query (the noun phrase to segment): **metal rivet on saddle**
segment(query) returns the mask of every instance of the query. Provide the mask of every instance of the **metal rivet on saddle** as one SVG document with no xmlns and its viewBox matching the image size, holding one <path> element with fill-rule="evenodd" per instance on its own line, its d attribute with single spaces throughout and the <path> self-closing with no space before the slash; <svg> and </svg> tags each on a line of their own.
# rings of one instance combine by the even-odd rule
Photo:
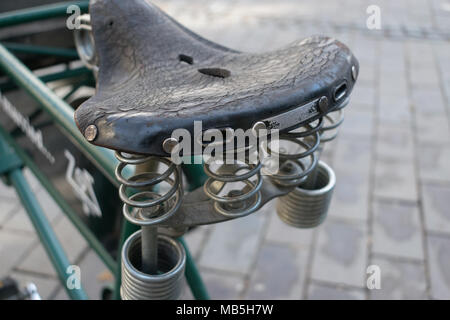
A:
<svg viewBox="0 0 450 320">
<path fill-rule="evenodd" d="M 96 126 L 94 125 L 89 125 L 86 129 L 84 135 L 87 140 L 91 142 L 94 141 L 97 136 L 98 132 L 98 130 Z"/>
</svg>

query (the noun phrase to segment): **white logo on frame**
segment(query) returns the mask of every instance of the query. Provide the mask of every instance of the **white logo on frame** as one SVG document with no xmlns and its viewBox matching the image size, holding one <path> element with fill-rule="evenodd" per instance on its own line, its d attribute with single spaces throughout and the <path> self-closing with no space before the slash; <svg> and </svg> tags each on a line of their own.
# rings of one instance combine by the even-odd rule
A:
<svg viewBox="0 0 450 320">
<path fill-rule="evenodd" d="M 68 161 L 68 166 L 66 172 L 66 179 L 73 189 L 78 199 L 80 199 L 82 203 L 83 212 L 88 215 L 92 215 L 94 216 L 101 217 L 102 215 L 98 201 L 93 188 L 94 180 L 93 178 L 87 170 L 75 167 L 75 159 L 73 155 L 67 150 L 63 151 Z"/>
</svg>

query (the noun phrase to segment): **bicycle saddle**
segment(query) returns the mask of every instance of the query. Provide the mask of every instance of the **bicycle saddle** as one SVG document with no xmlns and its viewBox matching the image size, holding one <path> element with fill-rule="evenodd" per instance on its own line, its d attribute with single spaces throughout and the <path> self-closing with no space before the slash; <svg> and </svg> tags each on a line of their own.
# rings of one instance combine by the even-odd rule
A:
<svg viewBox="0 0 450 320">
<path fill-rule="evenodd" d="M 96 145 L 131 153 L 167 156 L 162 146 L 165 139 L 171 136 L 173 129 L 184 128 L 193 133 L 194 120 L 201 120 L 203 129 L 218 128 L 251 128 L 257 121 L 264 121 L 271 128 L 287 130 L 298 124 L 310 122 L 342 106 L 347 102 L 358 73 L 359 63 L 346 46 L 332 38 L 317 36 L 298 41 L 278 50 L 265 53 L 244 53 L 220 46 L 199 36 L 185 28 L 148 1 L 144 0 L 93 0 L 90 5 L 92 31 L 99 62 L 99 69 L 96 93 L 75 111 L 75 120 L 81 132 L 85 133 L 89 126 L 96 125 L 96 136 L 88 140 Z"/>
</svg>

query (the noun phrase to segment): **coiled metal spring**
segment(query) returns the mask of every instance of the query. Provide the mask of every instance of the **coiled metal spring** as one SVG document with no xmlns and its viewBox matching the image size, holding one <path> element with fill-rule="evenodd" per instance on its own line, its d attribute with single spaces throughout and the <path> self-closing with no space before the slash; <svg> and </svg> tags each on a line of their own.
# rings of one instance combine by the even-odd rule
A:
<svg viewBox="0 0 450 320">
<path fill-rule="evenodd" d="M 182 175 L 179 167 L 167 159 L 158 157 L 124 154 L 116 151 L 116 157 L 120 162 L 116 169 L 116 177 L 121 184 L 119 190 L 119 195 L 124 204 L 123 209 L 123 213 L 126 219 L 132 223 L 141 226 L 149 226 L 158 224 L 168 219 L 175 214 L 182 202 Z M 144 172 L 133 175 L 129 178 L 125 178 L 122 173 L 127 165 L 141 165 L 150 161 L 164 164 L 168 167 L 163 173 L 153 172 Z M 149 189 L 163 182 L 166 182 L 170 187 L 168 191 L 162 195 Z M 128 197 L 128 188 L 133 188 L 139 191 Z M 174 178 L 169 177 L 173 174 Z"/>
<path fill-rule="evenodd" d="M 312 228 L 317 226 L 323 222 L 326 217 L 329 206 L 331 201 L 333 189 L 336 182 L 335 174 L 331 168 L 320 160 L 317 166 L 317 174 L 314 189 L 309 189 L 298 187 L 286 195 L 277 199 L 276 207 L 277 213 L 281 220 L 287 224 L 299 228 Z"/>
<path fill-rule="evenodd" d="M 166 236 L 158 235 L 158 244 L 159 248 L 158 255 L 158 261 L 160 274 L 150 276 L 140 271 L 139 268 L 141 257 L 140 251 L 141 245 L 141 233 L 138 231 L 128 238 L 123 247 L 122 254 L 122 276 L 121 297 L 125 300 L 168 300 L 177 299 L 181 293 L 181 284 L 183 280 L 186 261 L 186 255 L 183 246 L 177 241 Z"/>
<path fill-rule="evenodd" d="M 217 163 L 217 159 L 213 157 L 204 162 L 204 171 L 209 177 L 204 185 L 204 193 L 214 200 L 214 207 L 217 212 L 227 217 L 235 218 L 247 215 L 257 210 L 261 202 L 261 196 L 260 191 L 263 181 L 261 173 L 262 164 L 257 154 L 257 145 L 236 146 L 234 149 L 224 151 L 223 158 L 226 161 L 213 170 L 214 163 Z"/>
<path fill-rule="evenodd" d="M 158 235 L 157 225 L 172 217 L 181 205 L 183 194 L 181 169 L 169 160 L 164 158 L 147 156 L 126 154 L 121 152 L 116 152 L 116 158 L 120 161 L 115 173 L 118 180 L 121 184 L 119 188 L 120 199 L 124 202 L 123 211 L 124 217 L 132 223 L 141 226 L 141 230 L 132 235 L 126 242 L 122 249 L 122 278 L 121 295 L 123 299 L 175 299 L 179 297 L 183 282 L 183 273 L 186 261 L 185 251 L 179 242 L 166 236 Z M 134 165 L 138 169 L 146 168 L 150 164 L 155 167 L 153 171 L 140 170 L 128 178 L 124 176 L 123 172 L 128 165 Z M 168 190 L 160 193 L 155 190 L 161 184 L 168 184 Z M 157 173 L 157 167 L 162 164 L 166 166 L 165 172 Z M 129 196 L 131 191 L 135 192 Z"/>
<path fill-rule="evenodd" d="M 323 143 L 334 140 L 337 136 L 339 127 L 342 123 L 344 118 L 342 109 L 324 116 L 314 128 L 305 132 L 311 132 L 316 129 L 314 139 L 308 138 L 310 140 L 301 145 L 307 145 L 311 147 L 307 150 L 315 154 L 311 160 L 308 169 L 302 171 L 302 178 L 296 188 L 288 194 L 277 199 L 277 213 L 281 220 L 287 224 L 299 228 L 312 228 L 317 226 L 325 220 L 331 200 L 336 180 L 333 170 L 323 162 L 318 160 L 323 149 Z"/>
<path fill-rule="evenodd" d="M 279 159 L 279 170 L 275 173 L 268 172 L 263 169 L 266 174 L 270 176 L 273 182 L 282 186 L 292 186 L 299 185 L 304 182 L 308 174 L 312 172 L 317 164 L 318 159 L 315 153 L 320 144 L 320 131 L 323 126 L 323 118 L 320 118 L 315 125 L 309 124 L 295 128 L 289 132 L 280 134 L 280 142 L 286 141 L 303 149 L 303 152 L 295 153 L 288 153 L 285 147 L 280 146 L 279 151 L 274 150 L 269 142 L 263 146 L 271 156 L 274 156 Z M 302 159 L 309 158 L 309 163 L 306 164 Z"/>
<path fill-rule="evenodd" d="M 339 130 L 340 125 L 343 123 L 344 119 L 344 110 L 342 109 L 338 109 L 340 110 L 334 111 L 324 116 L 325 123 L 324 124 L 320 131 L 320 139 L 321 143 L 329 142 L 333 140 L 337 137 Z"/>
</svg>

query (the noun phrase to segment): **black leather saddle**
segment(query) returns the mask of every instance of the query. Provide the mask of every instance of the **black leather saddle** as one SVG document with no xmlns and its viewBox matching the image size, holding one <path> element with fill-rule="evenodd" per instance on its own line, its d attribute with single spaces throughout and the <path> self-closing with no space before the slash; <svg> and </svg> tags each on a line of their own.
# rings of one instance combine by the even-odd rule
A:
<svg viewBox="0 0 450 320">
<path fill-rule="evenodd" d="M 99 61 L 99 70 L 96 94 L 80 106 L 75 113 L 75 120 L 82 134 L 91 125 L 97 126 L 97 134 L 92 144 L 131 153 L 167 156 L 162 146 L 163 142 L 176 128 L 184 128 L 192 132 L 195 119 L 202 121 L 203 130 L 214 128 L 251 128 L 257 121 L 265 121 L 270 127 L 287 130 L 295 124 L 307 123 L 343 106 L 347 102 L 358 73 L 359 63 L 347 47 L 335 39 L 321 36 L 314 36 L 298 41 L 278 50 L 264 53 L 244 53 L 220 46 L 193 33 L 172 19 L 147 0 L 93 0 L 90 5 L 91 24 Z M 327 97 L 328 104 L 319 104 L 320 97 Z"/>
</svg>

